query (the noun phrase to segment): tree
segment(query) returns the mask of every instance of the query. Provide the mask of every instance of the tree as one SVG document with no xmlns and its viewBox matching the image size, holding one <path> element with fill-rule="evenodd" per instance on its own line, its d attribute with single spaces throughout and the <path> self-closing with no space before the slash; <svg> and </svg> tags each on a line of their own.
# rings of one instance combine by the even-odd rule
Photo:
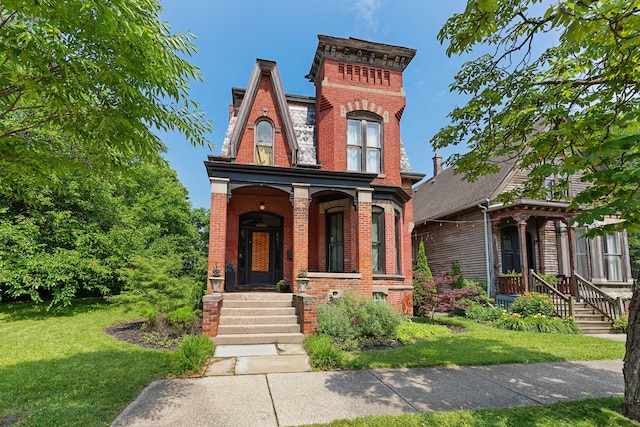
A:
<svg viewBox="0 0 640 427">
<path fill-rule="evenodd" d="M 431 293 L 435 292 L 435 287 L 433 287 L 433 276 L 428 264 L 423 241 L 420 241 L 416 261 L 414 268 L 413 283 L 413 295 L 414 313 L 418 315 L 423 315 L 425 312 L 423 308 L 424 300 L 431 297 Z"/>
<path fill-rule="evenodd" d="M 588 185 L 572 201 L 571 208 L 579 211 L 575 219 L 578 225 L 590 224 L 606 215 L 620 215 L 624 222 L 610 225 L 598 232 L 625 229 L 631 232 L 640 230 L 640 210 L 638 200 L 640 184 L 640 8 L 637 1 L 605 0 L 600 1 L 562 0 L 544 4 L 537 0 L 469 0 L 464 12 L 450 18 L 437 36 L 441 42 L 448 41 L 448 55 L 468 53 L 477 45 L 492 52 L 464 64 L 450 88 L 469 97 L 468 103 L 450 112 L 451 124 L 440 130 L 431 140 L 435 149 L 466 143 L 470 152 L 453 156 L 449 161 L 469 180 L 497 171 L 497 159 L 512 158 L 522 168 L 530 170 L 529 178 L 521 191 L 510 194 L 538 198 L 545 191 L 544 179 L 553 174 L 561 178 L 577 172 Z M 625 367 L 625 415 L 640 421 L 640 294 L 636 290 L 631 303 Z M 563 193 L 568 181 L 560 179 L 551 191 Z"/>
<path fill-rule="evenodd" d="M 180 131 L 194 146 L 207 143 L 205 136 L 211 127 L 188 94 L 190 81 L 201 81 L 200 70 L 182 58 L 196 52 L 189 33 L 170 34 L 169 25 L 159 20 L 161 8 L 157 0 L 5 0 L 0 6 L 0 188 L 25 200 L 33 199 L 35 190 L 47 186 L 60 187 L 59 176 L 69 170 L 88 175 L 99 169 L 103 175 L 112 170 L 125 170 L 131 159 L 156 160 L 163 145 L 153 129 Z"/>
</svg>

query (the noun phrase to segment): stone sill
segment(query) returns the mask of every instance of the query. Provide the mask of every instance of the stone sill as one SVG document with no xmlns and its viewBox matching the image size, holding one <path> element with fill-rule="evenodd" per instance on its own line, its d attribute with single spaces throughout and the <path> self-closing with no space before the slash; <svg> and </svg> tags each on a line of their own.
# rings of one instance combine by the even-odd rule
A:
<svg viewBox="0 0 640 427">
<path fill-rule="evenodd" d="M 323 279 L 321 278 L 330 279 L 361 279 L 362 275 L 359 273 L 348 273 L 326 272 L 308 272 L 308 278 L 313 279 Z"/>
<path fill-rule="evenodd" d="M 373 276 L 373 280 L 386 280 L 403 281 L 405 280 L 405 276 L 401 275 L 385 274 L 378 274 L 374 273 Z"/>
</svg>

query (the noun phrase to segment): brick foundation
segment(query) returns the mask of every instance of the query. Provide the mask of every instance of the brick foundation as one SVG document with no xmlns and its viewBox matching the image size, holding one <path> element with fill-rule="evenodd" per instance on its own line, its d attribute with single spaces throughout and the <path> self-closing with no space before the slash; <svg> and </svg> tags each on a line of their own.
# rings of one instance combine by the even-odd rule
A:
<svg viewBox="0 0 640 427">
<path fill-rule="evenodd" d="M 217 336 L 220 316 L 222 306 L 223 296 L 220 294 L 211 294 L 203 296 L 203 314 L 202 335 L 209 337 L 213 337 Z"/>
<path fill-rule="evenodd" d="M 301 332 L 306 335 L 314 334 L 317 330 L 317 312 L 318 298 L 314 296 L 306 294 L 294 294 L 294 303 L 298 317 L 298 322 L 300 325 Z"/>
</svg>

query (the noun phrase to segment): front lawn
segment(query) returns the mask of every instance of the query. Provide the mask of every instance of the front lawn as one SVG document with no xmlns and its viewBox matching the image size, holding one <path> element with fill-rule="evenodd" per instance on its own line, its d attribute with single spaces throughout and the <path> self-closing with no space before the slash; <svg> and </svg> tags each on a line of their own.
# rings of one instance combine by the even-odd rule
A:
<svg viewBox="0 0 640 427">
<path fill-rule="evenodd" d="M 74 301 L 73 307 L 51 312 L 30 303 L 0 303 L 0 426 L 20 418 L 19 426 L 88 426 L 107 425 L 153 380 L 165 377 L 171 373 L 172 352 L 145 349 L 119 341 L 104 333 L 104 327 L 138 317 L 136 312 L 126 312 L 124 308 L 105 304 L 101 299 Z"/>
<path fill-rule="evenodd" d="M 625 343 L 580 335 L 552 334 L 504 330 L 484 325 L 460 317 L 439 317 L 440 321 L 467 329 L 467 332 L 429 337 L 412 345 L 387 350 L 346 352 L 345 362 L 348 369 L 420 367 L 450 365 L 483 365 L 513 363 L 530 363 L 554 361 L 616 359 L 624 357 Z"/>
<path fill-rule="evenodd" d="M 353 420 L 343 420 L 335 421 L 325 425 L 332 427 L 420 427 L 424 426 L 437 427 L 479 427 L 492 426 L 515 427 L 554 427 L 563 426 L 596 427 L 604 426 L 619 427 L 636 427 L 640 425 L 623 416 L 618 412 L 623 402 L 622 396 L 613 398 L 593 399 L 563 403 L 547 406 L 536 406 L 468 411 L 438 412 L 434 413 L 394 415 L 357 418 Z"/>
</svg>

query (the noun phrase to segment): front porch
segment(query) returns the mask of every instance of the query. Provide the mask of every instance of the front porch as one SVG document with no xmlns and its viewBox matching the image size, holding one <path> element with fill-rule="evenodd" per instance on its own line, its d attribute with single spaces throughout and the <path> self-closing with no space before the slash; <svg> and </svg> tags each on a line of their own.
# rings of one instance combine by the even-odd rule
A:
<svg viewBox="0 0 640 427">
<path fill-rule="evenodd" d="M 526 292 L 536 292 L 549 296 L 553 302 L 556 316 L 564 318 L 570 318 L 577 322 L 585 333 L 608 332 L 611 328 L 611 322 L 623 315 L 628 315 L 629 299 L 621 296 L 613 297 L 589 281 L 574 272 L 574 277 L 560 277 L 557 283 L 550 283 L 531 269 L 525 282 L 521 276 L 503 276 L 498 278 L 497 291 L 495 301 L 497 306 L 507 310 L 516 298 Z"/>
</svg>

